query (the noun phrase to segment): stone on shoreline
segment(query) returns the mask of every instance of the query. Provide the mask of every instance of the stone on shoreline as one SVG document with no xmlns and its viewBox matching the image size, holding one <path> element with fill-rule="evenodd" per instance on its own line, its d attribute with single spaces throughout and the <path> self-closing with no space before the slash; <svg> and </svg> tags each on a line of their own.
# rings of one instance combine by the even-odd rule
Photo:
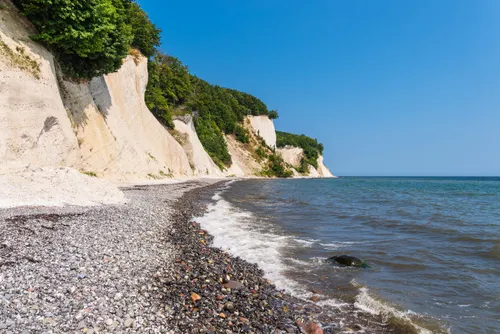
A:
<svg viewBox="0 0 500 334">
<path fill-rule="evenodd" d="M 359 258 L 347 255 L 341 255 L 339 256 L 333 256 L 327 259 L 328 262 L 335 263 L 345 266 L 362 267 L 366 266 L 365 262 Z"/>
</svg>

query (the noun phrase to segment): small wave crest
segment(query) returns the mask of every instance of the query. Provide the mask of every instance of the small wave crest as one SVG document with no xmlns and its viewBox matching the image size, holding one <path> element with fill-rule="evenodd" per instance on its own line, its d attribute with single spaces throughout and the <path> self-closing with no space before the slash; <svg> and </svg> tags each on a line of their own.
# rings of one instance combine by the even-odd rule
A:
<svg viewBox="0 0 500 334">
<path fill-rule="evenodd" d="M 377 298 L 371 295 L 369 289 L 360 285 L 354 280 L 350 283 L 359 288 L 359 293 L 356 297 L 356 300 L 354 306 L 364 312 L 374 315 L 383 317 L 386 322 L 391 323 L 400 328 L 407 328 L 406 332 L 410 333 L 415 331 L 421 334 L 442 333 L 450 333 L 450 331 L 444 329 L 437 324 L 426 324 L 424 328 L 419 324 L 424 320 L 422 315 L 419 314 L 410 310 L 404 311 L 399 310 L 388 303 Z M 428 327 L 435 327 L 429 330 Z"/>
<path fill-rule="evenodd" d="M 223 198 L 223 189 L 212 197 L 216 202 L 208 206 L 208 210 L 204 216 L 196 218 L 197 222 L 214 237 L 213 245 L 245 260 L 258 265 L 264 272 L 264 276 L 272 281 L 278 289 L 284 290 L 288 293 L 304 300 L 309 300 L 314 294 L 299 282 L 287 277 L 284 273 L 291 270 L 306 270 L 312 266 L 318 266 L 324 262 L 324 258 L 318 258 L 308 262 L 293 258 L 283 256 L 287 247 L 296 246 L 306 247 L 318 241 L 300 239 L 275 233 L 269 222 L 260 219 L 250 212 L 237 208 Z M 329 298 L 321 301 L 322 305 L 339 308 L 346 304 L 333 298 Z"/>
<path fill-rule="evenodd" d="M 238 209 L 221 196 L 222 192 L 218 192 L 211 198 L 217 202 L 208 206 L 208 212 L 203 216 L 196 219 L 201 225 L 205 229 L 214 236 L 213 246 L 220 248 L 244 259 L 249 262 L 257 264 L 265 273 L 265 277 L 271 280 L 279 289 L 283 289 L 288 292 L 300 298 L 306 298 L 310 297 L 311 293 L 302 288 L 299 283 L 284 276 L 283 273 L 290 268 L 285 264 L 286 258 L 282 257 L 281 251 L 293 240 L 293 238 L 266 231 L 273 230 L 265 227 L 268 222 L 258 219 L 251 212 Z"/>
</svg>

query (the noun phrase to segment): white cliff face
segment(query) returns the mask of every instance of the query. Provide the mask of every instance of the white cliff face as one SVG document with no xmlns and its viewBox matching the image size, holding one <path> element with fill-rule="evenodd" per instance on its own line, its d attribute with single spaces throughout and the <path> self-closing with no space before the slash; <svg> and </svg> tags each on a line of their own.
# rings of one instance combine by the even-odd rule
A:
<svg viewBox="0 0 500 334">
<path fill-rule="evenodd" d="M 30 31 L 24 18 L 20 17 L 13 7 L 8 10 L 0 10 L 0 173 L 19 169 L 28 166 L 51 166 L 70 165 L 76 163 L 79 157 L 77 141 L 59 94 L 53 56 L 45 49 L 36 43 L 32 42 L 29 37 Z"/>
<path fill-rule="evenodd" d="M 261 136 L 265 142 L 269 147 L 274 148 L 276 147 L 276 133 L 273 121 L 266 116 L 246 116 L 249 121 L 251 129 L 255 134 Z"/>
<path fill-rule="evenodd" d="M 123 62 L 123 66 L 115 73 L 94 79 L 88 83 L 59 80 L 53 56 L 44 47 L 30 40 L 30 26 L 13 6 L 0 12 L 0 171 L 14 171 L 28 166 L 33 168 L 66 166 L 93 172 L 102 177 L 118 180 L 137 180 L 167 176 L 180 177 L 191 176 L 192 172 L 187 155 L 179 144 L 152 115 L 145 105 L 144 96 L 148 78 L 146 58 L 128 56 Z"/>
<path fill-rule="evenodd" d="M 190 164 L 193 170 L 193 174 L 196 176 L 213 176 L 220 177 L 225 175 L 213 161 L 203 147 L 197 135 L 192 118 L 191 116 L 186 116 L 184 120 L 174 120 L 175 130 L 180 134 L 180 138 L 178 140 L 186 153 Z"/>
<path fill-rule="evenodd" d="M 225 138 L 228 146 L 228 150 L 231 156 L 232 160 L 232 164 L 229 169 L 226 170 L 226 175 L 231 176 L 236 176 L 240 177 L 247 176 L 255 176 L 259 175 L 262 170 L 262 165 L 257 161 L 252 153 L 248 149 L 245 145 L 238 141 L 236 139 L 233 135 L 226 135 Z"/>
<path fill-rule="evenodd" d="M 323 156 L 319 156 L 318 161 L 317 159 L 318 165 L 317 171 L 320 177 L 327 178 L 336 178 L 324 164 L 323 160 Z"/>
<path fill-rule="evenodd" d="M 134 182 L 154 178 L 202 176 L 259 176 L 265 163 L 255 156 L 255 151 L 260 144 L 254 137 L 252 145 L 242 144 L 232 136 L 226 136 L 229 151 L 234 164 L 224 171 L 220 170 L 202 147 L 192 122 L 174 121 L 178 132 L 186 140 L 181 145 L 156 119 L 145 105 L 144 98 L 148 77 L 146 58 L 128 56 L 117 72 L 85 82 L 73 82 L 62 79 L 51 52 L 29 38 L 33 32 L 31 26 L 10 3 L 8 10 L 0 10 L 0 174 L 46 167 L 56 168 L 63 166 L 94 173 L 101 177 L 113 180 Z M 246 128 L 263 139 L 269 147 L 276 148 L 276 134 L 273 121 L 266 116 L 248 116 L 244 123 Z M 290 166 L 299 166 L 304 152 L 299 148 L 286 148 L 277 150 Z M 318 170 L 310 174 L 325 177 L 332 176 L 320 157 Z"/>
<path fill-rule="evenodd" d="M 286 163 L 294 167 L 300 167 L 301 161 L 303 157 L 304 153 L 303 149 L 298 147 L 290 146 L 285 146 L 287 147 L 280 148 L 275 151 L 283 158 L 283 159 Z"/>
<path fill-rule="evenodd" d="M 281 155 L 284 161 L 288 164 L 296 168 L 299 168 L 302 159 L 304 155 L 304 152 L 302 148 L 290 146 L 285 147 L 277 149 L 277 153 Z M 317 169 L 310 165 L 308 167 L 308 177 L 331 178 L 336 178 L 324 164 L 323 160 L 323 156 L 319 156 L 317 161 L 318 165 Z M 293 171 L 293 177 L 304 177 L 304 175 L 300 175 L 294 168 Z"/>
<path fill-rule="evenodd" d="M 122 180 L 137 180 L 149 178 L 182 177 L 192 176 L 192 172 L 187 155 L 179 144 L 157 120 L 147 108 L 143 99 L 148 77 L 146 58 L 128 56 L 124 61 L 122 66 L 117 72 L 101 77 L 95 78 L 88 84 L 80 84 L 64 81 L 62 85 L 63 98 L 75 128 L 82 156 L 78 167 L 85 170 L 90 170 L 106 178 Z"/>
<path fill-rule="evenodd" d="M 308 165 L 308 177 L 317 178 L 321 177 L 321 176 L 318 172 L 312 165 Z"/>
</svg>

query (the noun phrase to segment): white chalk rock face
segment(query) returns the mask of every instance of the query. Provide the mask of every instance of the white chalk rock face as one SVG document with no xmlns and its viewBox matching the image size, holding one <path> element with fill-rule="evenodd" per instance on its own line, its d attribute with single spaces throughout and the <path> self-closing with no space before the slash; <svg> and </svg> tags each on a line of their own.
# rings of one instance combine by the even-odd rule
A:
<svg viewBox="0 0 500 334">
<path fill-rule="evenodd" d="M 174 120 L 175 130 L 182 136 L 178 140 L 186 153 L 190 164 L 193 170 L 193 174 L 197 176 L 213 176 L 220 177 L 225 175 L 213 161 L 206 151 L 204 149 L 197 135 L 191 115 L 186 115 L 183 120 L 178 119 Z"/>
<path fill-rule="evenodd" d="M 321 176 L 318 172 L 312 165 L 308 165 L 308 176 L 314 178 L 320 178 Z"/>
<path fill-rule="evenodd" d="M 285 162 L 290 165 L 296 167 L 300 167 L 301 161 L 304 155 L 304 152 L 302 148 L 291 146 L 287 146 L 282 148 L 277 149 L 277 153 L 283 158 L 284 162 Z"/>
<path fill-rule="evenodd" d="M 247 176 L 254 176 L 259 175 L 262 169 L 261 164 L 257 161 L 252 153 L 247 149 L 245 145 L 235 139 L 234 135 L 226 135 L 225 137 L 228 147 L 228 152 L 230 153 L 232 160 L 232 165 L 227 169 L 225 174 L 228 176 L 236 176 L 240 177 Z"/>
<path fill-rule="evenodd" d="M 119 204 L 125 202 L 125 196 L 116 186 L 108 181 L 85 175 L 73 169 L 64 167 L 55 168 L 47 167 L 41 168 L 27 169 L 13 173 L 0 175 L 0 208 L 5 208 L 21 206 L 62 206 L 67 205 L 90 206 L 105 204 Z"/>
<path fill-rule="evenodd" d="M 319 156 L 318 161 L 317 159 L 318 165 L 317 171 L 320 177 L 327 178 L 334 178 L 337 177 L 333 175 L 330 171 L 324 164 L 323 160 L 324 160 L 323 156 Z"/>
<path fill-rule="evenodd" d="M 144 97 L 148 76 L 146 58 L 128 56 L 123 62 L 123 66 L 115 73 L 94 79 L 89 83 L 68 82 L 58 78 L 53 56 L 39 44 L 32 42 L 28 35 L 34 34 L 28 22 L 20 15 L 12 4 L 6 2 L 10 10 L 0 10 L 0 171 L 12 172 L 26 167 L 67 166 L 94 172 L 99 176 L 119 180 L 144 180 L 151 176 L 157 177 L 168 176 L 181 177 L 193 175 L 188 158 L 181 146 L 155 118 L 146 107 Z"/>
<path fill-rule="evenodd" d="M 12 4 L 10 10 L 0 10 L 0 173 L 17 170 L 26 167 L 71 165 L 78 160 L 78 145 L 69 119 L 60 97 L 56 76 L 53 56 L 43 47 L 31 41 L 29 37 L 35 31 L 30 31 L 25 19 L 18 15 Z"/>
<path fill-rule="evenodd" d="M 80 169 L 95 171 L 99 176 L 119 180 L 140 180 L 151 176 L 160 178 L 167 175 L 177 177 L 191 176 L 192 172 L 188 158 L 181 146 L 156 119 L 145 105 L 144 96 L 148 78 L 147 59 L 141 56 L 137 57 L 128 56 L 123 62 L 122 66 L 117 72 L 101 77 L 95 78 L 88 84 L 63 83 L 65 92 L 62 94 L 77 134 L 82 156 Z"/>
<path fill-rule="evenodd" d="M 276 147 L 276 133 L 273 121 L 269 117 L 265 116 L 247 116 L 250 123 L 251 129 L 255 134 L 263 138 L 263 139 L 268 146 L 272 148 Z"/>
</svg>

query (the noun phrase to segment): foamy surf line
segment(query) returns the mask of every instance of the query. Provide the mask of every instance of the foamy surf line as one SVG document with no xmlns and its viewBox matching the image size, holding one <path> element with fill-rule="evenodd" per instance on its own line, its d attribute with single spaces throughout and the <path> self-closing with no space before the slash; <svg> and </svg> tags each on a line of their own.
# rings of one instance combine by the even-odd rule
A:
<svg viewBox="0 0 500 334">
<path fill-rule="evenodd" d="M 286 292 L 298 298 L 306 300 L 311 298 L 314 294 L 295 281 L 286 277 L 283 273 L 290 268 L 284 262 L 281 251 L 291 242 L 297 240 L 289 236 L 285 236 L 274 233 L 264 232 L 266 222 L 257 218 L 254 214 L 237 208 L 222 197 L 222 193 L 230 187 L 233 182 L 229 182 L 221 191 L 216 192 L 212 198 L 216 202 L 208 205 L 206 214 L 196 219 L 198 223 L 214 237 L 213 246 L 222 249 L 251 263 L 257 264 L 265 273 L 265 277 L 273 282 L 277 288 Z M 328 306 L 339 307 L 346 305 L 336 300 L 327 300 Z"/>
<path fill-rule="evenodd" d="M 212 196 L 213 203 L 208 205 L 207 212 L 195 220 L 214 237 L 212 246 L 219 248 L 252 263 L 256 264 L 265 272 L 264 276 L 275 284 L 277 288 L 307 302 L 314 294 L 299 283 L 285 276 L 284 272 L 292 268 L 284 262 L 306 266 L 311 265 L 302 261 L 288 257 L 282 256 L 282 250 L 292 244 L 308 248 L 319 240 L 304 240 L 293 237 L 270 232 L 265 227 L 267 222 L 255 216 L 252 212 L 235 207 L 222 196 L 236 181 L 230 181 Z M 356 313 L 360 312 L 380 317 L 384 319 L 393 318 L 400 319 L 414 327 L 420 333 L 433 333 L 411 321 L 421 316 L 411 311 L 401 311 L 382 301 L 370 295 L 369 290 L 365 287 L 360 287 L 355 304 L 347 303 L 331 298 L 317 302 L 318 306 L 330 308 L 347 312 L 352 312 L 354 307 Z M 344 242 L 340 244 L 327 244 L 328 248 L 342 248 L 343 244 L 348 244 L 357 242 Z"/>
</svg>

